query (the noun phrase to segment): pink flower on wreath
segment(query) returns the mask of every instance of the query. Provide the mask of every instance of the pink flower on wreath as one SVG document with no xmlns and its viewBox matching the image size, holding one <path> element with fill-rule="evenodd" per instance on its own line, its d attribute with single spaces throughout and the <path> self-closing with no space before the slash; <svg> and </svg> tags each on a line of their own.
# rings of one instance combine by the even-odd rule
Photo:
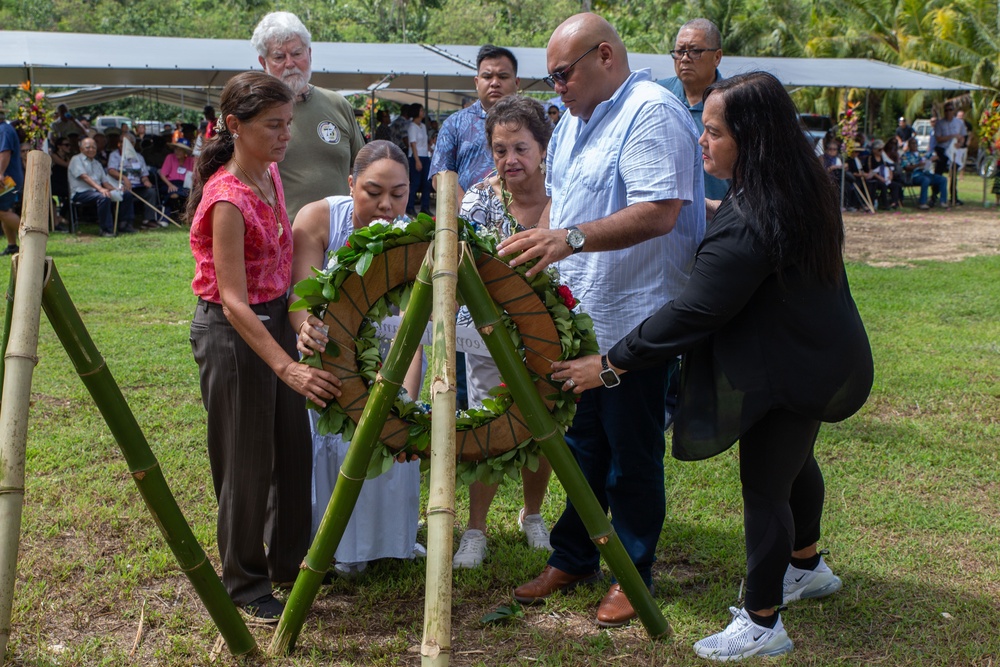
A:
<svg viewBox="0 0 1000 667">
<path fill-rule="evenodd" d="M 36 101 L 40 101 L 44 99 L 45 95 L 44 91 L 38 91 L 35 95 L 35 99 Z"/>
<path fill-rule="evenodd" d="M 573 309 L 578 302 L 573 296 L 569 287 L 565 285 L 559 285 L 557 288 L 557 294 L 562 300 L 568 309 Z"/>
</svg>

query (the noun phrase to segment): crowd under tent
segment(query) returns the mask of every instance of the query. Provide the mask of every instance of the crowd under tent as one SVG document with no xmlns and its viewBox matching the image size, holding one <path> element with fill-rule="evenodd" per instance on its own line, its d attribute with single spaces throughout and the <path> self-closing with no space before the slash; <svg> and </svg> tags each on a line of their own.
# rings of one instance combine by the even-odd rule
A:
<svg viewBox="0 0 1000 667">
<path fill-rule="evenodd" d="M 12 31 L 0 31 L 0 86 L 15 86 L 29 79 L 35 86 L 100 87 L 66 97 L 67 104 L 88 104 L 102 94 L 104 100 L 138 94 L 194 109 L 216 101 L 224 82 L 239 72 L 259 68 L 258 56 L 247 40 L 232 40 Z M 474 95 L 475 61 L 479 46 L 313 42 L 313 83 L 320 87 L 365 94 L 401 102 L 419 101 L 433 109 L 459 108 L 465 95 Z M 787 87 L 811 86 L 874 89 L 973 91 L 982 89 L 977 85 L 867 59 L 779 58 L 724 56 L 720 69 L 725 76 L 758 69 L 772 73 Z M 513 47 L 523 91 L 544 92 L 549 88 L 540 80 L 547 75 L 545 48 Z M 674 76 L 674 64 L 669 55 L 629 53 L 631 68 L 649 68 L 656 79 Z"/>
</svg>

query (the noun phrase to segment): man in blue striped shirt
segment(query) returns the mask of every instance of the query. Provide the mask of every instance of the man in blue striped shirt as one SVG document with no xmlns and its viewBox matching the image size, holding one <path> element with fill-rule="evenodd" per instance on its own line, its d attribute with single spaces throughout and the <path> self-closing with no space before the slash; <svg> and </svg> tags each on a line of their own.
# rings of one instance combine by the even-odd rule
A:
<svg viewBox="0 0 1000 667">
<path fill-rule="evenodd" d="M 614 28 L 595 14 L 579 14 L 567 20 L 554 31 L 547 48 L 548 79 L 570 112 L 557 125 L 547 150 L 547 187 L 552 197 L 549 219 L 534 229 L 514 235 L 501 245 L 501 256 L 522 253 L 510 261 L 513 266 L 538 257 L 530 276 L 556 261 L 562 276 L 592 318 L 602 353 L 680 292 L 688 278 L 705 225 L 703 170 L 697 130 L 688 110 L 670 92 L 652 82 L 649 70 L 631 72 L 625 47 Z M 663 466 L 666 387 L 668 366 L 611 377 L 604 387 L 584 392 L 566 439 L 601 504 L 612 512 L 612 524 L 646 584 L 652 588 L 651 566 L 665 514 Z M 552 557 L 539 577 L 515 590 L 515 599 L 529 605 L 558 590 L 600 577 L 599 553 L 571 503 L 551 532 Z M 599 606 L 597 624 L 610 628 L 627 623 L 636 614 L 616 583 Z"/>
</svg>

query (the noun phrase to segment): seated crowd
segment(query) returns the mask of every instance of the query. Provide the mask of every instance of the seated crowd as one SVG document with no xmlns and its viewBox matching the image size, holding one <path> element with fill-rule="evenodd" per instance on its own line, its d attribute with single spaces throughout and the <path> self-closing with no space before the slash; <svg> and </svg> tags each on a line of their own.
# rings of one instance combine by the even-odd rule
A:
<svg viewBox="0 0 1000 667">
<path fill-rule="evenodd" d="M 900 118 L 900 129 L 888 141 L 873 139 L 869 143 L 861 133 L 851 147 L 849 155 L 845 155 L 844 142 L 831 131 L 822 139 L 821 161 L 833 181 L 841 190 L 843 210 L 849 212 L 887 210 L 897 211 L 902 208 L 905 188 L 919 189 L 917 208 L 927 210 L 936 206 L 946 210 L 950 208 L 948 173 L 952 166 L 948 148 L 953 141 L 960 148 L 966 145 L 967 135 L 959 131 L 952 133 L 947 124 L 955 113 L 951 103 L 944 105 L 946 120 L 939 122 L 932 116 L 931 123 L 935 128 L 927 151 L 919 152 L 917 139 L 903 117 Z M 955 192 L 954 204 L 962 205 Z"/>
<path fill-rule="evenodd" d="M 145 228 L 167 227 L 170 220 L 179 221 L 189 194 L 195 159 L 204 141 L 212 137 L 214 130 L 214 109 L 205 107 L 205 119 L 199 128 L 189 123 L 164 124 L 162 133 L 153 134 L 145 124 L 137 124 L 131 129 L 128 123 L 102 131 L 91 126 L 87 118 L 75 118 L 64 105 L 60 105 L 49 135 L 49 149 L 52 160 L 51 192 L 57 202 L 56 231 L 67 231 L 71 203 L 95 208 L 103 237 L 135 232 L 132 222 L 138 212 Z M 117 229 L 113 221 L 115 203 L 120 203 Z"/>
</svg>

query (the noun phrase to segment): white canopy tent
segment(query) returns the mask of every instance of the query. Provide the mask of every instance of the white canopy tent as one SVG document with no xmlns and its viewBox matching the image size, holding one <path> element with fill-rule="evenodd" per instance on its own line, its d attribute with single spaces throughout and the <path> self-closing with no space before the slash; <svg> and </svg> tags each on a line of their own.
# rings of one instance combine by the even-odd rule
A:
<svg viewBox="0 0 1000 667">
<path fill-rule="evenodd" d="M 218 91 L 235 73 L 259 67 L 257 55 L 247 40 L 228 40 L 60 33 L 0 31 L 0 86 L 15 86 L 26 80 L 42 86 L 100 86 L 72 99 L 72 104 L 84 104 L 100 97 L 141 93 L 154 99 L 196 108 L 217 100 Z M 400 101 L 420 101 L 439 108 L 458 108 L 464 93 L 474 94 L 473 77 L 478 46 L 398 44 L 313 43 L 313 83 L 321 87 L 376 95 Z M 849 59 L 752 58 L 725 55 L 721 69 L 726 76 L 759 68 L 772 73 L 787 86 L 824 86 L 881 89 L 978 90 L 976 85 L 870 60 Z M 545 49 L 514 47 L 523 90 L 540 91 L 548 90 L 541 80 L 547 73 Z M 673 62 L 668 55 L 630 53 L 632 68 L 650 68 L 655 79 L 673 76 Z"/>
</svg>

